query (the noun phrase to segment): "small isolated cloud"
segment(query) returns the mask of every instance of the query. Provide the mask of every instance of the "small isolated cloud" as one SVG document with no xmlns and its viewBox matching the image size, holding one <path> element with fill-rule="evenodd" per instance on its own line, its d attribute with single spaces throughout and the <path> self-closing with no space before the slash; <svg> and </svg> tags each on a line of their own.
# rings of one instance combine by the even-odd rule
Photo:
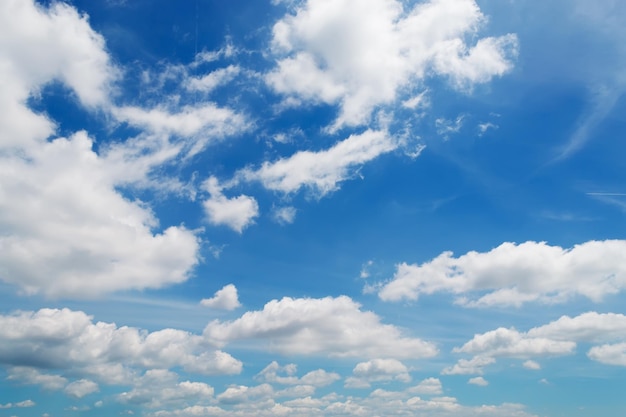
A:
<svg viewBox="0 0 626 417">
<path fill-rule="evenodd" d="M 469 307 L 520 306 L 528 302 L 559 303 L 578 295 L 599 303 L 606 296 L 619 293 L 626 289 L 626 263 L 623 255 L 626 251 L 626 240 L 587 241 L 572 248 L 551 246 L 544 242 L 505 243 L 487 252 L 470 252 L 457 258 L 450 252 L 445 252 L 433 259 L 420 265 L 402 263 L 398 265 L 393 279 L 381 286 L 378 293 L 380 298 L 387 301 L 416 300 L 419 296 L 443 292 L 457 295 L 456 304 Z"/>
<path fill-rule="evenodd" d="M 486 380 L 481 376 L 477 376 L 479 377 L 474 377 L 469 379 L 468 382 L 468 384 L 476 385 L 481 386 L 486 386 L 489 384 L 487 380 Z"/>
<path fill-rule="evenodd" d="M 278 223 L 284 225 L 294 223 L 297 211 L 295 207 L 289 206 L 279 207 L 274 208 L 272 215 L 274 220 Z"/>
<path fill-rule="evenodd" d="M 441 136 L 445 139 L 449 139 L 450 135 L 454 134 L 459 133 L 463 125 L 464 115 L 460 115 L 454 120 L 449 120 L 444 118 L 440 118 L 436 119 L 435 124 L 437 134 Z"/>
<path fill-rule="evenodd" d="M 373 265 L 374 262 L 371 259 L 364 264 L 363 265 L 360 272 L 360 278 L 367 279 L 365 278 L 369 278 L 370 274 L 369 268 Z"/>
<path fill-rule="evenodd" d="M 489 122 L 484 122 L 486 123 L 479 123 L 477 127 L 479 136 L 483 136 L 488 130 L 495 130 L 499 128 L 499 126 L 493 123 Z"/>
<path fill-rule="evenodd" d="M 232 198 L 225 197 L 222 193 L 222 188 L 215 177 L 210 177 L 204 184 L 205 189 L 210 193 L 210 197 L 203 202 L 203 204 L 209 223 L 216 225 L 224 225 L 229 227 L 238 233 L 242 233 L 244 229 L 254 223 L 254 218 L 258 217 L 259 213 L 259 209 L 257 201 L 252 197 L 242 195 Z"/>
<path fill-rule="evenodd" d="M 397 148 L 397 143 L 386 132 L 368 130 L 360 134 L 351 135 L 346 139 L 337 143 L 328 149 L 316 152 L 308 151 L 300 151 L 287 158 L 282 158 L 274 162 L 265 162 L 256 170 L 249 168 L 239 171 L 238 177 L 247 181 L 260 181 L 266 189 L 288 193 L 294 193 L 305 187 L 320 197 L 337 190 L 340 182 L 345 181 L 353 175 L 356 168 L 376 158 Z"/>
<path fill-rule="evenodd" d="M 207 307 L 218 309 L 233 310 L 241 306 L 241 305 L 238 299 L 238 295 L 237 288 L 232 284 L 228 284 L 221 289 L 217 291 L 213 297 L 209 299 L 204 299 L 201 301 L 201 305 Z"/>
<path fill-rule="evenodd" d="M 434 356 L 438 351 L 433 344 L 419 339 L 406 336 L 395 326 L 381 323 L 379 317 L 372 312 L 361 310 L 360 305 L 345 295 L 336 298 L 328 297 L 319 299 L 309 298 L 285 298 L 268 302 L 262 310 L 247 312 L 236 320 L 224 322 L 215 319 L 206 326 L 204 334 L 209 341 L 220 346 L 239 340 L 252 340 L 264 342 L 267 350 L 290 355 L 327 355 L 333 357 L 356 357 L 375 358 L 382 357 L 405 358 L 420 358 Z"/>
<path fill-rule="evenodd" d="M 238 66 L 231 65 L 227 67 L 219 69 L 201 77 L 190 77 L 185 80 L 185 87 L 191 91 L 199 91 L 205 93 L 211 92 L 214 89 L 231 81 L 239 74 L 241 70 Z"/>
<path fill-rule="evenodd" d="M 69 396 L 79 399 L 85 396 L 99 391 L 99 387 L 98 384 L 90 380 L 85 379 L 81 379 L 71 383 L 65 387 L 64 392 Z"/>
<path fill-rule="evenodd" d="M 372 382 L 386 382 L 394 380 L 404 382 L 410 382 L 411 380 L 407 367 L 401 362 L 395 359 L 374 359 L 369 361 L 358 363 L 353 370 L 353 376 L 346 379 L 345 386 L 348 388 L 369 388 Z"/>
<path fill-rule="evenodd" d="M 528 360 L 523 363 L 523 367 L 530 370 L 539 370 L 541 369 L 541 365 L 537 362 L 532 360 Z"/>
</svg>

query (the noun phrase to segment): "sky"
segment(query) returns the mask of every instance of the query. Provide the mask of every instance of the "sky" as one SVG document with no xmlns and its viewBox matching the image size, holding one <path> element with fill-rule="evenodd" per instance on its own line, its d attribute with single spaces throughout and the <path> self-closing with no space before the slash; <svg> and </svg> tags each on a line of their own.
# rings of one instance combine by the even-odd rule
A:
<svg viewBox="0 0 626 417">
<path fill-rule="evenodd" d="M 626 238 L 626 98 L 626 3 L 616 0 L 273 0 L 267 1 L 167 0 L 4 0 L 0 2 L 0 417 L 130 416 L 161 417 L 335 416 L 516 417 L 623 416 L 626 411 Z"/>
</svg>

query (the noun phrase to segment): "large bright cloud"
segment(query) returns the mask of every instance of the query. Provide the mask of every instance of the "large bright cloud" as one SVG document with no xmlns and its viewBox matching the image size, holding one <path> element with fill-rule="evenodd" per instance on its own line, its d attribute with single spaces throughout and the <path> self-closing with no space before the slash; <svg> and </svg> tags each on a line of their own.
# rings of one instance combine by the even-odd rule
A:
<svg viewBox="0 0 626 417">
<path fill-rule="evenodd" d="M 582 296 L 599 303 L 605 296 L 618 293 L 626 289 L 626 241 L 620 240 L 601 241 L 590 241 L 568 249 L 557 246 L 551 246 L 544 242 L 505 243 L 487 252 L 470 252 L 455 259 L 451 252 L 445 252 L 433 259 L 420 265 L 399 264 L 392 280 L 384 284 L 379 290 L 380 298 L 387 301 L 416 300 L 419 296 L 442 292 L 459 295 L 457 303 L 468 307 L 517 306 L 533 301 L 549 303 L 563 302 L 574 296 Z"/>
<path fill-rule="evenodd" d="M 304 0 L 293 2 L 293 10 L 273 26 L 273 47 L 278 58 L 276 68 L 265 76 L 267 83 L 278 92 L 300 99 L 341 105 L 341 112 L 334 126 L 357 125 L 365 123 L 375 106 L 394 102 L 402 89 L 410 88 L 428 75 L 435 74 L 449 77 L 454 85 L 464 89 L 503 74 L 512 68 L 511 58 L 516 54 L 517 44 L 514 34 L 498 37 L 476 38 L 478 30 L 485 19 L 474 0 L 435 0 L 409 5 L 396 0 Z M 467 44 L 467 38 L 477 39 L 474 44 Z"/>
<path fill-rule="evenodd" d="M 202 336 L 175 329 L 166 329 L 150 332 L 130 327 L 117 327 L 114 323 L 94 322 L 91 317 L 82 312 L 65 309 L 42 309 L 36 312 L 22 312 L 0 317 L 0 363 L 13 367 L 9 372 L 10 378 L 28 383 L 40 384 L 53 389 L 61 389 L 71 376 L 89 377 L 110 384 L 129 384 L 138 370 L 147 369 L 165 369 L 179 367 L 189 372 L 207 375 L 236 374 L 242 370 L 242 363 L 225 352 L 210 347 Z M 67 393 L 78 397 L 97 390 L 97 385 L 85 378 L 72 383 L 65 388 Z M 43 373 L 38 370 L 46 371 L 54 373 Z"/>
<path fill-rule="evenodd" d="M 295 299 L 287 297 L 267 303 L 262 310 L 248 312 L 236 320 L 224 322 L 217 320 L 210 322 L 204 330 L 204 335 L 210 341 L 220 346 L 240 340 L 256 340 L 264 341 L 264 347 L 272 351 L 290 355 L 325 355 L 337 357 L 360 357 L 375 358 L 384 357 L 407 358 L 418 358 L 431 357 L 437 353 L 436 347 L 432 344 L 419 339 L 405 336 L 396 326 L 381 323 L 379 317 L 372 312 L 360 310 L 360 305 L 348 297 L 342 296 L 336 298 L 328 297 L 320 299 L 306 298 Z"/>
</svg>

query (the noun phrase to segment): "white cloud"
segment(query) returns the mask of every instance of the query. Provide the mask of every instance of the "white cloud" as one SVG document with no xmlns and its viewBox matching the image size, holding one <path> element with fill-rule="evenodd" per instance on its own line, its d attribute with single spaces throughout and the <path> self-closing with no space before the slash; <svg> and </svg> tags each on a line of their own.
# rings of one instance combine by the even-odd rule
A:
<svg viewBox="0 0 626 417">
<path fill-rule="evenodd" d="M 231 81 L 239 74 L 241 70 L 238 66 L 231 65 L 225 68 L 221 68 L 201 77 L 190 77 L 186 79 L 185 84 L 186 88 L 192 91 L 199 91 L 207 93 L 222 85 Z"/>
<path fill-rule="evenodd" d="M 475 377 L 471 378 L 468 380 L 468 384 L 476 385 L 481 386 L 486 386 L 489 384 L 488 381 L 483 378 L 484 377 L 478 376 L 480 377 Z"/>
<path fill-rule="evenodd" d="M 213 297 L 209 299 L 203 299 L 200 303 L 204 306 L 212 308 L 228 310 L 233 310 L 241 306 L 238 297 L 237 288 L 232 284 L 228 284 L 221 289 L 217 291 Z"/>
<path fill-rule="evenodd" d="M 606 364 L 611 365 L 626 366 L 626 342 L 624 343 L 612 344 L 608 344 L 592 347 L 587 355 L 591 359 Z"/>
<path fill-rule="evenodd" d="M 395 380 L 403 382 L 410 382 L 411 378 L 405 365 L 401 362 L 395 359 L 373 359 L 365 362 L 358 363 L 353 370 L 353 376 L 346 379 L 345 386 L 351 388 L 368 388 L 372 382 L 377 382 L 390 381 Z"/>
<path fill-rule="evenodd" d="M 198 405 L 198 406 L 211 400 L 214 394 L 214 388 L 202 382 L 194 382 L 188 381 L 178 382 L 178 375 L 170 371 L 160 369 L 148 370 L 148 371 L 133 383 L 133 389 L 122 393 L 117 396 L 118 401 L 126 404 L 141 405 L 151 408 L 180 405 L 192 401 Z"/>
<path fill-rule="evenodd" d="M 61 390 L 68 383 L 67 379 L 58 375 L 48 374 L 44 374 L 33 368 L 27 367 L 18 367 L 9 367 L 7 380 L 14 381 L 24 384 L 33 385 L 39 385 L 48 390 Z"/>
<path fill-rule="evenodd" d="M 459 115 L 454 121 L 443 118 L 436 119 L 435 123 L 436 129 L 438 134 L 446 139 L 448 139 L 451 134 L 459 133 L 459 132 L 463 125 L 464 115 Z"/>
<path fill-rule="evenodd" d="M 404 336 L 399 329 L 394 326 L 381 323 L 379 317 L 371 312 L 361 310 L 360 305 L 348 297 L 341 296 L 336 298 L 328 297 L 320 299 L 305 298 L 295 299 L 287 297 L 267 303 L 262 310 L 248 312 L 236 320 L 228 322 L 213 321 L 208 324 L 204 332 L 205 338 L 219 346 L 239 340 L 258 340 L 266 342 L 265 348 L 279 353 L 291 355 L 326 355 L 334 357 L 361 357 L 420 358 L 433 356 L 438 352 L 434 345 L 419 339 Z"/>
<path fill-rule="evenodd" d="M 244 229 L 254 223 L 254 218 L 258 217 L 259 213 L 258 202 L 252 197 L 242 195 L 232 198 L 225 197 L 222 193 L 222 188 L 215 177 L 211 177 L 205 182 L 204 186 L 210 194 L 209 198 L 203 202 L 204 209 L 210 223 L 216 225 L 226 225 L 238 233 L 242 233 Z"/>
<path fill-rule="evenodd" d="M 144 202 L 128 200 L 116 189 L 129 181 L 121 178 L 129 169 L 119 170 L 93 151 L 93 140 L 83 131 L 64 138 L 54 138 L 55 124 L 43 114 L 36 114 L 26 106 L 29 97 L 36 96 L 44 85 L 55 80 L 70 88 L 87 109 L 111 110 L 110 98 L 119 72 L 110 62 L 102 37 L 91 30 L 86 17 L 79 15 L 74 8 L 60 2 L 45 7 L 29 1 L 7 1 L 0 4 L 0 37 L 4 39 L 0 70 L 4 88 L 0 100 L 0 197 L 0 279 L 19 288 L 28 294 L 37 293 L 58 297 L 91 297 L 118 290 L 157 288 L 186 280 L 198 260 L 199 242 L 195 235 L 183 227 L 174 226 L 157 232 L 158 222 Z M 146 168 L 134 168 L 145 173 Z M 147 157 L 139 162 L 146 163 Z"/>
<path fill-rule="evenodd" d="M 353 175 L 355 168 L 397 148 L 397 144 L 386 132 L 368 130 L 360 134 L 351 135 L 346 139 L 337 143 L 329 149 L 316 152 L 308 151 L 300 151 L 287 158 L 282 158 L 274 162 L 264 162 L 260 168 L 256 170 L 248 168 L 239 172 L 239 177 L 248 181 L 260 181 L 267 189 L 289 193 L 295 192 L 305 186 L 317 195 L 322 196 L 338 189 L 338 184 Z"/>
<path fill-rule="evenodd" d="M 443 393 L 443 389 L 441 381 L 437 378 L 432 377 L 423 380 L 417 385 L 406 390 L 408 393 L 422 395 L 440 395 Z"/>
<path fill-rule="evenodd" d="M 434 0 L 414 5 L 412 9 L 405 8 L 402 2 L 394 0 L 351 0 L 319 1 L 295 1 L 293 12 L 280 19 L 273 27 L 273 45 L 277 59 L 277 67 L 265 76 L 267 83 L 278 92 L 299 99 L 340 105 L 341 112 L 333 127 L 366 123 L 373 109 L 378 105 L 392 103 L 398 98 L 399 90 L 413 87 L 429 75 L 441 75 L 450 78 L 454 86 L 467 90 L 477 83 L 483 83 L 510 70 L 512 66 L 510 59 L 516 55 L 517 43 L 514 34 L 496 38 L 478 38 L 473 46 L 464 41 L 475 36 L 485 18 L 473 0 Z"/>
<path fill-rule="evenodd" d="M 174 329 L 166 329 L 152 332 L 130 327 L 118 327 L 114 324 L 101 322 L 93 323 L 91 318 L 81 311 L 42 309 L 37 312 L 22 312 L 7 316 L 0 316 L 0 363 L 17 367 L 11 368 L 9 378 L 27 383 L 41 384 L 46 388 L 61 389 L 68 380 L 64 376 L 40 374 L 36 369 L 46 369 L 66 375 L 89 377 L 108 384 L 125 384 L 137 370 L 157 368 L 163 369 L 180 367 L 186 371 L 208 375 L 233 374 L 241 372 L 242 363 L 226 353 L 212 349 L 201 336 Z M 68 393 L 77 394 L 94 387 L 90 381 L 70 385 Z"/>
<path fill-rule="evenodd" d="M 328 372 L 322 369 L 311 371 L 300 377 L 295 376 L 297 369 L 296 364 L 290 364 L 281 366 L 274 360 L 255 377 L 269 383 L 276 383 L 286 385 L 293 385 L 304 386 L 321 387 L 329 385 L 341 378 L 337 373 L 332 372 Z"/>
<path fill-rule="evenodd" d="M 273 210 L 273 217 L 276 222 L 284 225 L 294 223 L 297 211 L 295 208 L 296 207 L 288 206 L 285 207 L 278 207 Z"/>
<path fill-rule="evenodd" d="M 100 390 L 98 384 L 90 380 L 85 379 L 81 379 L 73 382 L 66 386 L 64 390 L 65 393 L 70 396 L 79 399 L 85 396 L 96 392 Z"/>
<path fill-rule="evenodd" d="M 36 404 L 35 402 L 29 399 L 20 402 L 14 403 L 0 404 L 0 409 L 21 408 L 27 408 L 35 406 Z"/>
<path fill-rule="evenodd" d="M 445 252 L 432 260 L 419 265 L 399 264 L 392 280 L 384 284 L 379 291 L 380 298 L 387 301 L 398 301 L 404 299 L 416 300 L 420 295 L 444 292 L 463 295 L 456 302 L 467 307 L 518 306 L 533 301 L 548 303 L 563 302 L 576 295 L 584 296 L 595 302 L 600 302 L 604 296 L 621 292 L 626 286 L 626 258 L 620 255 L 626 252 L 626 240 L 607 240 L 602 241 L 591 241 L 566 249 L 541 242 L 505 243 L 488 252 L 470 252 L 455 259 L 451 252 Z M 473 297 L 474 293 L 487 293 Z"/>
<path fill-rule="evenodd" d="M 442 372 L 443 375 L 461 375 L 482 374 L 485 366 L 495 363 L 495 359 L 491 357 L 485 356 L 476 356 L 470 359 L 460 359 L 454 366 L 445 368 Z"/>
<path fill-rule="evenodd" d="M 524 368 L 532 370 L 539 370 L 541 369 L 541 365 L 537 362 L 532 360 L 528 360 L 523 363 Z"/>
<path fill-rule="evenodd" d="M 453 367 L 444 369 L 443 374 L 481 374 L 484 366 L 495 362 L 495 357 L 524 358 L 559 356 L 573 354 L 578 343 L 619 342 L 592 347 L 587 355 L 590 359 L 609 364 L 626 366 L 626 335 L 626 316 L 621 314 L 588 312 L 575 317 L 564 316 L 545 325 L 532 328 L 526 332 L 521 332 L 515 329 L 500 328 L 480 334 L 476 334 L 472 339 L 460 347 L 454 348 L 455 353 L 467 353 L 475 355 L 471 360 L 462 359 Z M 522 364 L 525 368 L 533 370 L 541 370 L 541 365 L 533 360 L 528 359 Z"/>
</svg>

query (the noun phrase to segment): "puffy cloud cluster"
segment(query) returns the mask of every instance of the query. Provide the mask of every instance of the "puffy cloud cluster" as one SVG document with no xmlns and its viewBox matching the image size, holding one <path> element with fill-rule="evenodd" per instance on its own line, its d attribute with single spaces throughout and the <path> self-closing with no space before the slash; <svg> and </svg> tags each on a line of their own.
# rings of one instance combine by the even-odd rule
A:
<svg viewBox="0 0 626 417">
<path fill-rule="evenodd" d="M 257 201 L 253 198 L 245 195 L 241 195 L 237 197 L 229 198 L 223 195 L 221 186 L 215 177 L 210 177 L 204 184 L 205 189 L 210 193 L 210 197 L 203 202 L 204 209 L 210 223 L 216 225 L 225 225 L 240 233 L 247 227 L 253 223 L 255 218 L 259 216 L 259 209 Z"/>
<path fill-rule="evenodd" d="M 408 383 L 411 379 L 406 366 L 401 362 L 395 359 L 374 359 L 369 361 L 358 363 L 353 370 L 353 376 L 346 379 L 345 386 L 349 388 L 369 388 L 372 382 L 382 382 L 395 380 Z"/>
<path fill-rule="evenodd" d="M 528 359 L 522 364 L 526 369 L 535 370 L 540 369 L 540 365 L 530 358 L 568 355 L 574 353 L 578 343 L 593 343 L 612 342 L 590 348 L 587 355 L 590 359 L 607 364 L 626 366 L 626 316 L 621 314 L 588 312 L 574 317 L 564 316 L 543 326 L 532 328 L 526 332 L 521 332 L 513 328 L 500 328 L 476 335 L 462 346 L 455 348 L 454 352 L 475 355 L 470 359 L 460 359 L 457 364 L 442 371 L 443 374 L 482 374 L 484 367 L 494 363 L 497 357 Z"/>
<path fill-rule="evenodd" d="M 437 353 L 436 347 L 431 343 L 415 338 L 404 336 L 398 328 L 392 325 L 382 324 L 379 317 L 372 312 L 360 310 L 360 305 L 348 297 L 342 296 L 336 298 L 328 297 L 320 299 L 304 298 L 297 299 L 286 297 L 280 300 L 274 300 L 267 303 L 262 310 L 247 312 L 236 320 L 224 322 L 215 319 L 206 326 L 204 333 L 206 338 L 219 346 L 241 340 L 252 340 L 265 341 L 270 350 L 289 355 L 326 355 L 336 357 L 355 357 L 376 358 L 383 357 L 406 358 L 418 358 L 431 357 Z"/>
<path fill-rule="evenodd" d="M 477 38 L 477 33 L 485 18 L 474 0 L 434 0 L 409 6 L 397 0 L 304 0 L 292 2 L 292 11 L 273 26 L 273 46 L 277 59 L 277 67 L 266 75 L 266 82 L 276 91 L 298 100 L 337 104 L 342 108 L 334 127 L 364 124 L 376 105 L 394 103 L 402 89 L 410 89 L 430 74 L 448 77 L 453 85 L 461 89 L 470 89 L 474 84 L 486 82 L 509 71 L 512 66 L 511 59 L 517 54 L 517 38 L 510 34 L 499 37 Z M 474 44 L 467 44 L 468 37 L 476 40 Z"/>
<path fill-rule="evenodd" d="M 300 377 L 295 376 L 297 369 L 296 364 L 290 364 L 281 366 L 274 360 L 255 377 L 269 383 L 276 383 L 284 385 L 307 385 L 315 387 L 321 387 L 326 386 L 340 379 L 339 374 L 332 372 L 328 372 L 322 369 L 311 371 Z"/>
<path fill-rule="evenodd" d="M 207 375 L 236 374 L 242 370 L 242 363 L 224 352 L 211 348 L 202 336 L 175 329 L 166 329 L 149 333 L 133 327 L 117 327 L 114 323 L 93 322 L 91 317 L 80 311 L 72 311 L 68 309 L 43 309 L 36 312 L 23 312 L 10 315 L 0 316 L 0 363 L 10 366 L 8 379 L 31 384 L 38 384 L 51 389 L 64 389 L 67 394 L 78 398 L 98 390 L 98 385 L 93 381 L 83 378 L 68 384 L 68 378 L 77 376 L 88 377 L 109 384 L 130 384 L 138 370 L 165 369 L 179 367 L 189 372 Z M 49 374 L 40 372 L 41 369 L 55 371 Z"/>
<path fill-rule="evenodd" d="M 419 296 L 442 292 L 460 295 L 456 303 L 469 307 L 518 306 L 530 302 L 558 303 L 575 296 L 582 296 L 599 303 L 605 296 L 618 293 L 626 289 L 626 259 L 623 255 L 626 251 L 626 240 L 588 241 L 568 249 L 549 245 L 544 242 L 505 243 L 487 252 L 470 252 L 455 259 L 451 252 L 445 252 L 433 259 L 420 265 L 399 264 L 392 280 L 382 285 L 378 293 L 381 299 L 388 301 L 398 301 L 403 299 L 416 300 Z M 471 297 L 476 293 L 483 294 L 475 298 Z"/>
</svg>

